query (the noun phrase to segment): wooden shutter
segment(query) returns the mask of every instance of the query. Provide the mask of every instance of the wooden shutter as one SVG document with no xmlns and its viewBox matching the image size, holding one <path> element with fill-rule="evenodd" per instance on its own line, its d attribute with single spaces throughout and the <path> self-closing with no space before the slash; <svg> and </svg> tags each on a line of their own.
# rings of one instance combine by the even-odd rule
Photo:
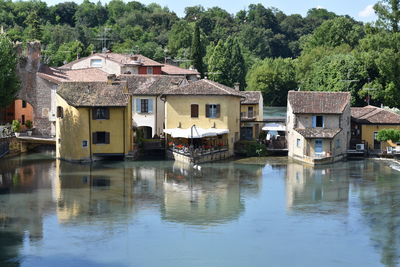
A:
<svg viewBox="0 0 400 267">
<path fill-rule="evenodd" d="M 192 104 L 191 107 L 191 117 L 194 118 L 198 118 L 199 116 L 199 106 L 196 104 Z"/>
<path fill-rule="evenodd" d="M 93 108 L 92 111 L 92 120 L 96 120 L 98 118 L 96 116 L 97 112 L 97 108 Z"/>
<path fill-rule="evenodd" d="M 148 99 L 148 113 L 152 113 L 153 111 L 153 99 Z"/>
<path fill-rule="evenodd" d="M 316 116 L 312 116 L 312 128 L 316 128 Z"/>
<path fill-rule="evenodd" d="M 210 116 L 210 111 L 209 106 L 207 103 L 205 106 L 206 113 L 206 117 L 209 118 Z"/>
<path fill-rule="evenodd" d="M 110 118 L 110 109 L 108 108 L 104 108 L 104 114 L 105 112 L 104 116 L 105 114 L 105 119 L 109 120 Z"/>
<path fill-rule="evenodd" d="M 216 118 L 219 118 L 220 117 L 221 107 L 220 109 L 220 104 L 217 104 L 216 107 Z"/>
<path fill-rule="evenodd" d="M 63 107 L 59 106 L 57 108 L 57 118 L 63 118 Z"/>
<path fill-rule="evenodd" d="M 93 144 L 97 144 L 97 132 L 93 132 L 92 135 L 92 142 Z"/>
<path fill-rule="evenodd" d="M 110 133 L 109 132 L 105 132 L 105 144 L 110 144 Z"/>
<path fill-rule="evenodd" d="M 137 113 L 141 113 L 141 99 L 137 98 L 136 99 L 136 111 Z"/>
</svg>

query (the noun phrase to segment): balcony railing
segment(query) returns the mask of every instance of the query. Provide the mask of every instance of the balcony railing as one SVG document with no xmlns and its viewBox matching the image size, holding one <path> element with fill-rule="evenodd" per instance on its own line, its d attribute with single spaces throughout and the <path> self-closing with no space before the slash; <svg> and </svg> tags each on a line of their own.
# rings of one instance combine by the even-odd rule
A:
<svg viewBox="0 0 400 267">
<path fill-rule="evenodd" d="M 241 112 L 241 119 L 249 120 L 256 119 L 257 115 L 258 117 L 258 113 L 257 111 L 253 111 L 251 112 Z"/>
<path fill-rule="evenodd" d="M 177 146 L 170 146 L 168 149 L 173 152 L 189 157 L 195 158 L 203 156 L 217 153 L 224 152 L 228 150 L 228 146 L 223 145 L 225 146 L 218 146 L 210 148 L 193 148 Z"/>
</svg>

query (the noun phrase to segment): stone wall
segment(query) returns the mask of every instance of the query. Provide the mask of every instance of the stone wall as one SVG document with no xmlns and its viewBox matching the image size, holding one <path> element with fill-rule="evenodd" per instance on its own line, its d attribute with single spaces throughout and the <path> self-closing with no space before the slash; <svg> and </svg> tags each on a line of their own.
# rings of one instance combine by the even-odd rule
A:
<svg viewBox="0 0 400 267">
<path fill-rule="evenodd" d="M 19 56 L 19 62 L 17 67 L 17 71 L 21 84 L 21 88 L 17 98 L 27 101 L 28 103 L 32 105 L 33 109 L 34 134 L 38 134 L 47 136 L 51 134 L 51 123 L 49 120 L 49 113 L 51 110 L 51 88 L 54 85 L 37 76 L 38 71 L 42 68 L 41 59 L 41 45 L 39 41 L 35 41 L 33 42 L 27 42 L 25 51 L 23 48 L 22 43 L 15 43 L 18 58 Z"/>
</svg>

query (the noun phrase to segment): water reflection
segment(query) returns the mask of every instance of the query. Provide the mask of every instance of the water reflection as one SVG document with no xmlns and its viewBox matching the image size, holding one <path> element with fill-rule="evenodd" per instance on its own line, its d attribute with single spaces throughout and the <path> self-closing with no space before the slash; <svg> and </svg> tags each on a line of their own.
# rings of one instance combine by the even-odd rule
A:
<svg viewBox="0 0 400 267">
<path fill-rule="evenodd" d="M 307 230 L 308 225 L 323 227 L 340 222 L 334 229 L 343 235 L 356 236 L 360 231 L 370 244 L 352 243 L 353 247 L 364 245 L 377 252 L 382 264 L 389 267 L 399 265 L 400 249 L 400 175 L 383 162 L 369 160 L 338 163 L 315 168 L 283 159 L 253 160 L 207 164 L 195 168 L 172 161 L 125 162 L 104 162 L 88 165 L 79 165 L 31 155 L 0 162 L 0 265 L 18 266 L 34 256 L 47 258 L 49 267 L 61 258 L 73 257 L 75 263 L 99 265 L 94 253 L 85 258 L 80 257 L 70 244 L 97 244 L 82 249 L 97 251 L 98 244 L 91 239 L 97 238 L 105 243 L 120 243 L 122 235 L 129 234 L 128 227 L 134 234 L 127 239 L 128 248 L 134 247 L 136 243 L 156 246 L 155 253 L 163 250 L 158 246 L 160 239 L 148 244 L 151 234 L 145 229 L 153 224 L 157 226 L 150 231 L 170 232 L 161 238 L 168 240 L 179 235 L 179 230 L 183 229 L 190 239 L 202 234 L 205 229 L 222 232 L 234 226 L 235 230 L 224 236 L 246 253 L 258 257 L 250 246 L 254 242 L 254 247 L 266 246 L 270 250 L 276 248 L 268 240 L 274 240 L 275 232 L 279 233 L 277 242 L 293 242 L 293 236 L 300 235 L 302 242 L 313 235 L 312 229 Z M 75 231 L 75 238 L 62 250 L 69 250 L 71 255 L 50 254 L 43 257 L 40 247 L 57 245 Z M 305 229 L 306 233 L 286 234 L 288 229 Z M 318 233 L 316 241 L 330 240 L 328 235 Z M 259 231 L 249 240 L 245 240 L 249 234 L 249 228 Z M 113 258 L 111 265 L 126 265 Z M 352 224 L 356 230 L 350 231 L 345 228 Z M 348 241 L 335 240 L 343 246 Z M 316 245 L 310 244 L 309 250 L 316 249 Z M 206 249 L 198 241 L 198 249 Z M 195 250 L 188 258 L 197 256 Z M 248 245 L 241 247 L 242 241 Z M 36 265 L 42 265 L 39 259 Z M 175 238 L 174 242 L 182 242 Z"/>
</svg>

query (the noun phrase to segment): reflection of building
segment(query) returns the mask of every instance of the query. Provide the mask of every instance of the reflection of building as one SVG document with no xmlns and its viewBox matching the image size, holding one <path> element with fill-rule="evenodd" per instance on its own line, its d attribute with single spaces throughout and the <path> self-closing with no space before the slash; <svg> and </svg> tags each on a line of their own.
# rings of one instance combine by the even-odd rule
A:
<svg viewBox="0 0 400 267">
<path fill-rule="evenodd" d="M 345 175 L 338 175 L 338 173 L 333 174 L 333 169 L 330 167 L 322 167 L 314 168 L 306 165 L 295 163 L 289 163 L 287 169 L 286 189 L 287 207 L 291 210 L 298 210 L 303 212 L 320 213 L 326 206 L 326 210 L 322 212 L 335 213 L 343 210 L 343 205 L 347 205 L 349 190 L 349 186 L 348 181 L 340 181 L 347 178 Z"/>
<path fill-rule="evenodd" d="M 204 166 L 199 170 L 192 167 L 188 168 L 184 163 L 175 162 L 172 170 L 166 172 L 165 176 L 164 191 L 164 199 L 162 207 L 162 216 L 165 220 L 170 221 L 194 225 L 207 225 L 221 223 L 232 220 L 237 219 L 245 209 L 243 198 L 241 195 L 243 191 L 247 193 L 253 193 L 261 179 L 261 168 L 242 169 L 231 166 L 227 168 L 208 167 Z M 246 179 L 256 182 L 245 182 Z M 249 187 L 248 191 L 242 189 Z"/>
<path fill-rule="evenodd" d="M 121 168 L 112 168 L 108 169 L 99 167 L 93 167 L 90 165 L 76 165 L 63 161 L 57 161 L 57 176 L 53 188 L 53 194 L 57 201 L 57 214 L 58 220 L 62 223 L 67 223 L 77 221 L 91 221 L 91 220 L 111 222 L 129 218 L 133 205 L 133 177 L 132 173 L 129 169 Z"/>
</svg>

